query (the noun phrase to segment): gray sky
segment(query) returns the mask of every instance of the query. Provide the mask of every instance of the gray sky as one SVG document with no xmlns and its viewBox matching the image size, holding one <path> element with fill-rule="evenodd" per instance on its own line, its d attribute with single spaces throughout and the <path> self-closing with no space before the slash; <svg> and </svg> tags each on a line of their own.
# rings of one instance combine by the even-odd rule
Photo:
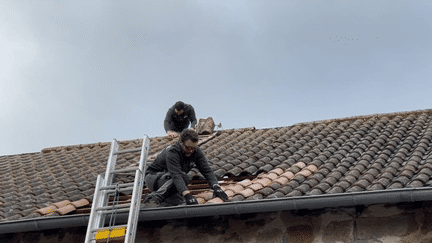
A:
<svg viewBox="0 0 432 243">
<path fill-rule="evenodd" d="M 432 1 L 85 1 L 26 1 L 0 0 L 0 155 L 37 152 L 44 148 L 50 147 L 140 138 L 147 133 L 150 137 L 166 135 L 162 123 L 168 110 L 178 99 L 193 105 L 198 118 L 213 117 L 216 123 L 222 123 L 224 129 L 250 127 L 262 128 L 288 126 L 296 123 L 360 115 L 427 109 L 431 108 L 432 72 Z"/>
</svg>

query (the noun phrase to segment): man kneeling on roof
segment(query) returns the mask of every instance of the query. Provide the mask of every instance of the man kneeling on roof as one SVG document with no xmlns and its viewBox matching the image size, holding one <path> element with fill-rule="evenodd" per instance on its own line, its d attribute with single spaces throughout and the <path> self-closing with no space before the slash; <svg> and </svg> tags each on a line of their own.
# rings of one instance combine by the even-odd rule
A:
<svg viewBox="0 0 432 243">
<path fill-rule="evenodd" d="M 198 146 L 198 133 L 191 129 L 185 129 L 180 135 L 178 141 L 164 149 L 148 167 L 145 174 L 145 182 L 151 193 L 146 198 L 144 202 L 148 207 L 157 206 L 172 206 L 179 205 L 185 202 L 187 205 L 198 204 L 197 200 L 191 195 L 187 187 L 189 183 L 189 176 L 186 174 L 191 171 L 193 165 L 195 165 L 213 190 L 213 196 L 218 197 L 225 201 L 229 198 L 218 184 L 215 174 L 210 167 L 206 158 L 203 152 Z"/>
<path fill-rule="evenodd" d="M 194 109 L 190 104 L 186 104 L 181 101 L 177 101 L 168 111 L 165 118 L 164 123 L 164 128 L 168 136 L 173 137 L 177 137 L 179 133 L 188 128 L 190 123 L 192 129 L 194 129 L 197 123 L 197 121 Z"/>
</svg>

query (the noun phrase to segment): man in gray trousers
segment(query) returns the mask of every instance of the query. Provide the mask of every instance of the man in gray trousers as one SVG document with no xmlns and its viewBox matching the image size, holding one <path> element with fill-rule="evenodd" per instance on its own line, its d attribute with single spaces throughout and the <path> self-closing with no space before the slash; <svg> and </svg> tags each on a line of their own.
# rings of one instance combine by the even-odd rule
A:
<svg viewBox="0 0 432 243">
<path fill-rule="evenodd" d="M 145 182 L 151 193 L 146 198 L 144 202 L 146 206 L 150 207 L 155 206 L 172 206 L 179 205 L 185 202 L 187 205 L 198 204 L 197 200 L 191 195 L 187 187 L 189 180 L 187 173 L 192 169 L 193 165 L 195 165 L 213 190 L 214 197 L 218 197 L 225 201 L 229 198 L 218 184 L 215 174 L 210 167 L 204 154 L 198 146 L 198 135 L 193 129 L 185 129 L 180 135 L 178 141 L 164 149 L 148 167 L 145 174 Z"/>
</svg>

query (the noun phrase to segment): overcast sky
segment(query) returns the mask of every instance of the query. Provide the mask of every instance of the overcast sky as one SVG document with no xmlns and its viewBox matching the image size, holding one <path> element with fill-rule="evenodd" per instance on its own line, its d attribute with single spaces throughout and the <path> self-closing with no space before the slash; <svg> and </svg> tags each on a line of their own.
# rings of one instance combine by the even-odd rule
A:
<svg viewBox="0 0 432 243">
<path fill-rule="evenodd" d="M 198 119 L 212 117 L 217 124 L 222 123 L 224 129 L 250 127 L 262 128 L 288 126 L 295 123 L 370 114 L 430 109 L 432 99 L 432 1 L 191 1 L 32 1 L 0 0 L 0 156 L 33 152 L 50 147 L 92 143 L 142 138 L 145 133 L 151 137 L 164 136 L 163 121 L 168 108 L 179 99 L 194 106 Z"/>
</svg>

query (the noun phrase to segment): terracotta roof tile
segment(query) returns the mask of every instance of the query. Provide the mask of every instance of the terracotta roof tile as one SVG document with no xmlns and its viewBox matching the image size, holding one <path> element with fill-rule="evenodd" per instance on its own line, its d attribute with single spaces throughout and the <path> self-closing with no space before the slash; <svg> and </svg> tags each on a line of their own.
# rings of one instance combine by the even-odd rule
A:
<svg viewBox="0 0 432 243">
<path fill-rule="evenodd" d="M 285 177 L 289 180 L 292 180 L 290 179 L 294 178 L 294 173 L 290 171 L 288 171 L 286 172 L 282 174 L 281 173 L 281 177 Z"/>
<path fill-rule="evenodd" d="M 225 190 L 225 192 L 228 196 L 230 198 L 234 197 L 236 194 L 234 191 L 230 190 Z"/>
<path fill-rule="evenodd" d="M 387 188 L 394 189 L 396 189 L 403 188 L 403 184 L 399 183 L 400 182 L 396 182 L 392 184 Z"/>
<path fill-rule="evenodd" d="M 274 173 L 267 173 L 265 177 L 272 181 L 273 180 L 277 179 L 279 177 L 278 174 Z"/>
<path fill-rule="evenodd" d="M 239 195 L 235 195 L 235 196 L 231 198 L 231 201 L 244 201 L 245 199 L 243 196 L 238 194 Z"/>
<path fill-rule="evenodd" d="M 358 192 L 363 191 L 365 190 L 361 187 L 356 185 L 347 190 L 347 192 Z"/>
<path fill-rule="evenodd" d="M 341 187 L 337 186 L 336 186 L 331 189 L 330 190 L 328 193 L 330 194 L 339 193 L 343 193 L 344 191 Z"/>
<path fill-rule="evenodd" d="M 301 193 L 303 192 L 301 192 L 297 190 L 294 190 L 292 191 L 288 194 L 285 196 L 290 197 L 295 197 L 304 195 Z"/>
<path fill-rule="evenodd" d="M 203 198 L 197 197 L 196 199 L 199 205 L 200 204 L 204 204 L 206 202 Z"/>
<path fill-rule="evenodd" d="M 248 179 L 246 179 L 238 183 L 240 185 L 244 187 L 246 187 L 252 184 L 252 181 Z"/>
<path fill-rule="evenodd" d="M 263 188 L 263 186 L 259 183 L 255 183 L 249 186 L 248 187 L 248 188 L 254 190 L 252 191 L 257 191 Z"/>
<path fill-rule="evenodd" d="M 417 180 L 415 180 L 411 182 L 408 184 L 409 189 L 410 188 L 412 188 L 423 187 L 425 183 L 421 182 L 423 181 Z"/>
<path fill-rule="evenodd" d="M 284 177 L 279 177 L 279 178 L 274 181 L 278 183 L 282 185 L 283 185 L 289 181 L 288 178 Z"/>
<path fill-rule="evenodd" d="M 260 184 L 264 187 L 266 187 L 271 184 L 272 181 L 271 180 L 267 178 L 262 178 L 264 179 L 259 179 L 255 181 L 255 183 L 259 183 Z"/>
<path fill-rule="evenodd" d="M 213 197 L 213 193 L 209 191 L 206 191 L 208 192 L 204 192 L 196 195 L 194 196 L 197 197 L 201 198 L 206 201 L 212 199 Z M 227 190 L 231 192 L 233 191 L 229 190 Z"/>
<path fill-rule="evenodd" d="M 424 184 L 425 183 L 430 179 L 430 175 L 424 174 L 425 173 L 420 173 L 412 179 L 417 180 L 418 180 Z"/>
<path fill-rule="evenodd" d="M 248 200 L 259 200 L 263 198 L 263 195 L 258 193 L 257 193 L 245 199 Z"/>
<path fill-rule="evenodd" d="M 432 110 L 354 117 L 299 124 L 288 127 L 264 129 L 233 129 L 221 131 L 210 139 L 200 138 L 204 143 L 200 145 L 209 160 L 210 166 L 220 180 L 224 175 L 235 180 L 240 176 L 258 176 L 258 178 L 245 180 L 238 182 L 226 182 L 225 190 L 232 201 L 257 200 L 268 198 L 288 196 L 315 195 L 327 193 L 340 193 L 370 190 L 380 190 L 432 186 L 432 148 L 428 148 L 432 140 Z M 104 172 L 111 143 L 96 143 L 43 149 L 41 153 L 6 156 L 0 156 L 0 190 L 9 190 L 1 196 L 2 208 L 15 209 L 6 214 L 0 209 L 0 221 L 16 219 L 44 214 L 41 209 L 47 208 L 56 203 L 66 211 L 69 205 L 75 207 L 82 198 L 92 199 L 97 174 Z M 150 163 L 166 145 L 176 141 L 167 137 L 151 138 L 150 153 Z M 140 152 L 119 156 L 118 165 L 123 168 L 137 164 Z M 140 147 L 140 139 L 119 142 L 121 149 Z M 212 191 L 203 192 L 207 199 L 196 197 L 204 203 L 211 199 Z M 192 172 L 191 179 L 202 179 L 202 175 L 197 172 Z M 131 178 L 123 177 L 118 180 L 128 182 Z M 68 200 L 69 204 L 65 203 L 58 204 L 61 200 Z"/>
<path fill-rule="evenodd" d="M 42 215 L 46 215 L 53 212 L 57 210 L 57 207 L 53 205 L 50 205 L 52 206 L 42 208 L 35 211 L 38 213 Z"/>
<path fill-rule="evenodd" d="M 315 189 L 319 189 L 322 193 L 326 192 L 331 186 L 327 183 L 326 182 L 322 182 L 315 186 Z"/>
<path fill-rule="evenodd" d="M 206 202 L 209 203 L 211 204 L 212 203 L 223 203 L 223 200 L 217 197 L 214 198 Z"/>
<path fill-rule="evenodd" d="M 264 188 L 258 191 L 257 193 L 261 194 L 263 197 L 267 197 L 267 196 L 272 194 L 273 192 L 274 194 L 274 189 L 270 187 L 265 187 L 267 188 Z"/>
<path fill-rule="evenodd" d="M 283 193 L 285 195 L 291 192 L 293 189 L 291 186 L 287 185 L 286 185 L 278 189 L 277 190 L 277 191 Z"/>
<path fill-rule="evenodd" d="M 387 178 L 384 177 L 378 180 L 379 185 L 380 183 L 383 187 L 387 187 L 391 182 L 391 180 Z"/>
<path fill-rule="evenodd" d="M 301 176 L 307 177 L 313 174 L 312 173 L 310 170 L 305 169 L 301 171 L 297 174 L 303 175 Z"/>
<path fill-rule="evenodd" d="M 407 183 L 411 180 L 406 176 L 402 175 L 395 180 L 393 181 L 401 183 L 403 185 L 407 185 Z"/>
<path fill-rule="evenodd" d="M 74 211 L 77 209 L 71 204 L 69 204 L 60 208 L 56 209 L 56 212 L 60 214 L 60 215 L 64 215 Z"/>
<path fill-rule="evenodd" d="M 230 190 L 234 192 L 236 194 L 237 194 L 244 190 L 244 187 L 239 184 L 237 184 L 231 187 L 228 187 L 228 190 Z"/>
</svg>

